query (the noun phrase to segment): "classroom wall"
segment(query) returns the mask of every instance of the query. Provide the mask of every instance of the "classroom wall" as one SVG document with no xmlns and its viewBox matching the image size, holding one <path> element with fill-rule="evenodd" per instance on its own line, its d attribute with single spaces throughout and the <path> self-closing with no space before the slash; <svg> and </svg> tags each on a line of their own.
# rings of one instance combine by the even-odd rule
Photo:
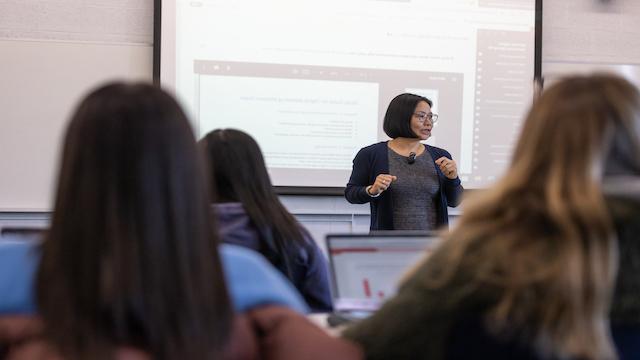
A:
<svg viewBox="0 0 640 360">
<path fill-rule="evenodd" d="M 46 146 L 48 141 L 58 142 L 64 127 L 65 117 L 51 119 L 50 114 L 68 114 L 76 100 L 89 88 L 100 81 L 113 78 L 150 79 L 152 68 L 152 0 L 95 0 L 88 2 L 77 0 L 0 0 L 0 64 L 2 83 L 0 87 L 0 108 L 7 115 L 18 106 L 36 106 L 40 108 L 40 116 L 28 119 L 18 119 L 3 115 L 0 136 L 0 154 L 15 152 L 25 141 L 35 146 Z M 640 2 L 632 0 L 557 0 L 543 2 L 543 74 L 548 81 L 570 71 L 589 71 L 595 69 L 607 69 L 619 72 L 640 85 L 640 27 L 636 25 L 640 15 Z M 347 232 L 364 232 L 368 230 L 368 205 L 349 205 L 341 196 L 282 196 L 283 202 L 311 232 L 320 244 L 326 233 Z M 17 173 L 22 180 L 36 182 L 40 176 L 50 176 L 57 166 L 57 153 L 39 154 L 47 157 L 47 168 L 29 169 L 29 163 L 41 163 L 42 159 L 30 159 L 27 153 L 0 157 L 0 169 L 18 169 Z M 0 227 L 7 225 L 46 225 L 50 216 L 47 212 L 5 208 L 0 214 Z M 0 191 L 3 197 L 14 196 L 33 201 L 33 210 L 43 206 L 36 200 L 51 197 L 52 189 L 37 188 L 34 184 L 32 193 L 21 194 Z M 46 92 L 55 92 L 58 86 L 64 86 L 67 92 L 61 100 L 34 104 L 31 99 L 47 99 Z M 12 133 L 12 121 L 32 121 L 34 133 L 24 134 Z M 46 133 L 38 133 L 38 123 L 42 121 L 57 121 L 57 125 Z M 7 187 L 10 179 L 0 176 L 0 189 Z M 451 213 L 454 218 L 461 212 L 457 209 Z"/>
<path fill-rule="evenodd" d="M 612 71 L 626 77 L 640 87 L 640 27 L 638 23 L 640 16 L 640 2 L 636 0 L 578 0 L 550 1 L 543 1 L 542 71 L 546 83 L 554 81 L 560 76 L 569 72 L 587 72 L 597 70 Z"/>
<path fill-rule="evenodd" d="M 30 212 L 51 209 L 52 180 L 55 176 L 60 141 L 69 116 L 78 100 L 90 89 L 103 82 L 117 79 L 152 80 L 153 0 L 0 0 L 0 170 L 0 211 L 13 211 Z"/>
</svg>

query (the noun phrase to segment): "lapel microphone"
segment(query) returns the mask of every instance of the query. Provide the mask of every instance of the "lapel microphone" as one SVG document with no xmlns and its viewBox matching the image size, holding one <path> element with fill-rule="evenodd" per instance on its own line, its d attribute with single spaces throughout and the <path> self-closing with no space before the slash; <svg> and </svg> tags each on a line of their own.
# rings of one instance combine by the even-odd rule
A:
<svg viewBox="0 0 640 360">
<path fill-rule="evenodd" d="M 410 164 L 414 164 L 415 162 L 416 157 L 416 153 L 411 151 L 407 159 L 407 163 Z"/>
</svg>

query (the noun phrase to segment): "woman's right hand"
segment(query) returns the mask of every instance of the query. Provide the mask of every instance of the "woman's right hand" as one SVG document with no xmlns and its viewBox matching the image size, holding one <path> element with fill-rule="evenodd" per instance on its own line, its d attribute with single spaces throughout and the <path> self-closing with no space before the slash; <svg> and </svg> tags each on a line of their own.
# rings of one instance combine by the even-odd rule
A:
<svg viewBox="0 0 640 360">
<path fill-rule="evenodd" d="M 379 174 L 376 178 L 374 184 L 372 184 L 368 191 L 370 196 L 376 196 L 388 189 L 392 182 L 398 178 L 396 176 L 388 174 Z"/>
</svg>

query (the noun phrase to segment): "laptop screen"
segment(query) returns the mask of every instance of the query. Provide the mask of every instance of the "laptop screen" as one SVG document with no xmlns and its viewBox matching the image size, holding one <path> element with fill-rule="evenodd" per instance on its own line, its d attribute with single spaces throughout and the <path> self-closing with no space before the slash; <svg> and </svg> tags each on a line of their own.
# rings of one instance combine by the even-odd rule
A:
<svg viewBox="0 0 640 360">
<path fill-rule="evenodd" d="M 3 227 L 0 231 L 0 242 L 19 242 L 28 241 L 39 242 L 43 240 L 46 230 L 42 228 L 28 227 Z"/>
<path fill-rule="evenodd" d="M 395 294 L 399 282 L 404 274 L 428 254 L 435 246 L 438 239 L 433 233 L 394 233 L 365 234 L 327 235 L 327 247 L 333 281 L 333 294 L 334 306 L 338 311 L 353 310 L 374 311 L 387 299 Z"/>
</svg>

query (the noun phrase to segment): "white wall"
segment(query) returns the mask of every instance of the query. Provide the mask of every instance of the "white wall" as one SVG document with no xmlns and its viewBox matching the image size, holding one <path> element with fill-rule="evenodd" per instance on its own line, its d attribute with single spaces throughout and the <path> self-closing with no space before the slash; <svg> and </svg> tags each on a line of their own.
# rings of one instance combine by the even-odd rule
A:
<svg viewBox="0 0 640 360">
<path fill-rule="evenodd" d="M 0 124 L 0 152 L 16 155 L 0 157 L 0 167 L 4 173 L 0 178 L 0 201 L 10 202 L 10 196 L 21 197 L 27 206 L 23 209 L 0 208 L 0 227 L 7 224 L 45 224 L 49 214 L 29 210 L 50 208 L 35 200 L 51 196 L 50 184 L 42 185 L 42 179 L 53 177 L 56 154 L 37 150 L 57 140 L 72 104 L 84 91 L 105 79 L 116 77 L 150 79 L 152 68 L 152 9 L 150 0 L 97 0 L 88 5 L 82 0 L 39 1 L 29 0 L 16 1 L 0 0 L 0 80 L 0 107 L 4 113 L 16 111 L 17 106 L 42 107 L 38 116 L 30 118 L 2 117 Z M 636 24 L 640 16 L 640 2 L 633 0 L 546 0 L 543 7 L 543 75 L 550 80 L 562 73 L 605 68 L 617 71 L 638 82 L 640 59 L 640 27 Z M 368 231 L 368 205 L 350 205 L 340 196 L 283 196 L 283 202 L 309 229 L 318 241 L 328 232 Z M 10 175 L 29 182 L 29 193 L 17 193 L 8 186 L 7 168 Z M 11 121 L 30 121 L 34 132 L 29 134 L 7 133 L 15 124 Z M 31 157 L 44 156 L 50 159 L 46 168 L 30 169 Z M 41 103 L 42 99 L 58 97 L 57 88 L 64 85 L 70 91 L 56 101 Z M 50 127 L 52 134 L 39 132 L 45 122 L 55 124 Z M 8 75 L 13 77 L 9 84 L 4 81 Z M 75 60 L 66 63 L 61 58 Z"/>
<path fill-rule="evenodd" d="M 41 211 L 50 209 L 60 140 L 70 113 L 78 100 L 91 89 L 105 81 L 119 79 L 152 80 L 153 1 L 149 0 L 0 0 L 0 211 Z"/>
<path fill-rule="evenodd" d="M 548 0 L 543 3 L 542 69 L 545 82 L 552 81 L 569 72 L 585 72 L 597 70 L 615 71 L 640 86 L 640 27 L 638 23 L 640 16 L 640 0 Z"/>
<path fill-rule="evenodd" d="M 79 98 L 98 83 L 119 78 L 151 80 L 149 69 L 152 63 L 150 45 L 136 44 L 110 44 L 33 41 L 0 40 L 1 55 L 0 60 L 0 108 L 2 112 L 0 133 L 0 211 L 40 211 L 51 208 L 52 180 L 56 174 L 59 145 L 69 115 Z"/>
</svg>

